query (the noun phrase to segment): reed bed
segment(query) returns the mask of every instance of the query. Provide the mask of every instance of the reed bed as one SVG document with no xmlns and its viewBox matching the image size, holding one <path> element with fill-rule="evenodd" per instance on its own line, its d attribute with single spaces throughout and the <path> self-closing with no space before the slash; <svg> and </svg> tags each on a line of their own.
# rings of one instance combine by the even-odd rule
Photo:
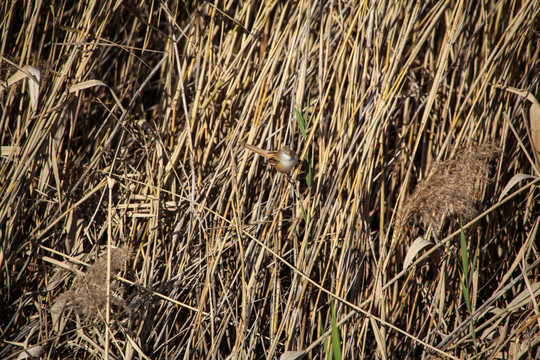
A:
<svg viewBox="0 0 540 360">
<path fill-rule="evenodd" d="M 539 257 L 540 107 L 535 97 L 540 95 L 540 1 L 254 1 L 45 1 L 13 0 L 0 4 L 0 148 L 0 282 L 0 359 L 44 358 L 109 359 L 337 359 L 536 359 L 540 357 Z M 243 149 L 241 141 L 274 151 L 288 144 L 299 154 L 300 164 L 287 176 L 277 172 L 261 158 Z"/>
</svg>

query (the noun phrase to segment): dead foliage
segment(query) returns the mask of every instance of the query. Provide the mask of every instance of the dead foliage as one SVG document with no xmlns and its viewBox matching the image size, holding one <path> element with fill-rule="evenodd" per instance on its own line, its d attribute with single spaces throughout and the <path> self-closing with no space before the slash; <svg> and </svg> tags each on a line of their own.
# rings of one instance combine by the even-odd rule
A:
<svg viewBox="0 0 540 360">
<path fill-rule="evenodd" d="M 333 303 L 343 358 L 351 359 L 470 359 L 519 359 L 539 357 L 538 182 L 538 128 L 540 1 L 216 1 L 14 1 L 0 2 L 0 209 L 1 269 L 0 358 L 154 359 L 189 358 L 224 359 L 327 358 Z M 288 144 L 300 157 L 289 179 L 240 146 L 242 142 L 272 151 Z"/>
</svg>

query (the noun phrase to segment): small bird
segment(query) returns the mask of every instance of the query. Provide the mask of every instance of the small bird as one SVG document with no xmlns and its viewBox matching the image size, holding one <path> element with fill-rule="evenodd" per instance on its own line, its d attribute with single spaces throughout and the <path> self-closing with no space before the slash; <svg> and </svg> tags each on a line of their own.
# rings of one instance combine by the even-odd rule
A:
<svg viewBox="0 0 540 360">
<path fill-rule="evenodd" d="M 267 151 L 253 145 L 247 144 L 244 141 L 239 143 L 247 149 L 256 153 L 266 158 L 269 163 L 280 173 L 286 174 L 292 170 L 298 161 L 298 156 L 295 151 L 291 149 L 288 145 L 283 146 L 282 150 L 276 151 Z"/>
</svg>

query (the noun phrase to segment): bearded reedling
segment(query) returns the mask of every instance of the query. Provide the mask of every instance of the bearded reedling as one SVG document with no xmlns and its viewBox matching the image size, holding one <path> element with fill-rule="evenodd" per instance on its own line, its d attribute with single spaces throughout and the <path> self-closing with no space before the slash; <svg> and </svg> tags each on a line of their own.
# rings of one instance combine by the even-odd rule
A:
<svg viewBox="0 0 540 360">
<path fill-rule="evenodd" d="M 285 174 L 289 173 L 295 166 L 298 162 L 298 156 L 295 151 L 291 149 L 288 145 L 283 146 L 282 150 L 274 151 L 268 151 L 260 148 L 253 145 L 247 144 L 244 142 L 240 142 L 240 145 L 244 146 L 245 148 L 262 156 L 279 172 Z"/>
</svg>

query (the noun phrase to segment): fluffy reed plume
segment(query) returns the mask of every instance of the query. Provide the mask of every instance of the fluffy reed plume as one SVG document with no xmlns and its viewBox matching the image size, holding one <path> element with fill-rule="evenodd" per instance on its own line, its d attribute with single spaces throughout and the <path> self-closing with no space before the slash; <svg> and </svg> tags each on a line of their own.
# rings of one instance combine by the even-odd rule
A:
<svg viewBox="0 0 540 360">
<path fill-rule="evenodd" d="M 87 316 L 96 316 L 103 313 L 107 302 L 106 286 L 107 276 L 107 256 L 102 256 L 84 273 L 78 274 L 71 289 L 58 297 L 58 302 L 67 301 L 66 305 L 74 308 L 80 315 Z M 132 253 L 130 249 L 126 247 L 121 247 L 112 250 L 111 257 L 111 273 L 113 275 L 123 268 L 126 262 L 131 259 Z M 111 305 L 124 306 L 123 296 L 123 290 L 118 281 L 113 277 L 110 284 L 111 294 Z"/>
<path fill-rule="evenodd" d="M 435 164 L 429 176 L 419 184 L 413 193 L 406 201 L 398 217 L 398 229 L 410 219 L 418 219 L 426 228 L 431 227 L 435 233 L 439 234 L 447 220 L 469 220 L 477 214 L 478 190 L 488 181 L 489 161 L 499 150 L 494 144 L 483 144 L 469 146 L 456 153 L 454 157 Z"/>
</svg>

